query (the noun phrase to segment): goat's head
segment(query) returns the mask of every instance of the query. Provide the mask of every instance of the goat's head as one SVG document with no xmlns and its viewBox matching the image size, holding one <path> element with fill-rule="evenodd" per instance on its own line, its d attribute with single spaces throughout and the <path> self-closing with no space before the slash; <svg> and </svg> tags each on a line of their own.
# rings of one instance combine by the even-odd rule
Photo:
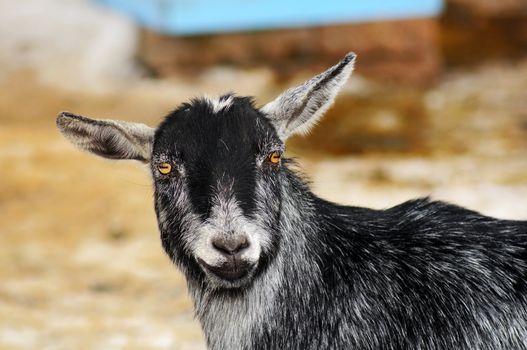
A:
<svg viewBox="0 0 527 350">
<path fill-rule="evenodd" d="M 352 71 L 355 55 L 349 53 L 340 63 L 300 85 L 286 91 L 276 99 L 261 108 L 255 108 L 250 98 L 227 95 L 215 99 L 201 98 L 183 104 L 173 112 L 155 129 L 142 124 L 121 121 L 91 119 L 65 112 L 58 116 L 57 125 L 66 138 L 80 148 L 106 158 L 139 160 L 150 165 L 155 187 L 155 205 L 163 246 L 168 254 L 188 276 L 214 288 L 237 288 L 248 285 L 254 277 L 263 272 L 275 255 L 280 245 L 280 222 L 282 198 L 282 179 L 285 175 L 281 159 L 285 140 L 292 134 L 305 132 L 314 125 L 330 105 Z"/>
</svg>

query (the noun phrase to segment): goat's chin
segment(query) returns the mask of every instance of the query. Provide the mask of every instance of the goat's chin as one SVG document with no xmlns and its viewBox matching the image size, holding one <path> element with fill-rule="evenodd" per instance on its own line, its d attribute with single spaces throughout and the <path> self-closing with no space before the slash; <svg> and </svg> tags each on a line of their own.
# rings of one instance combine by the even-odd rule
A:
<svg viewBox="0 0 527 350">
<path fill-rule="evenodd" d="M 209 287 L 216 289 L 233 289 L 246 287 L 252 282 L 257 265 L 257 263 L 247 262 L 243 262 L 240 267 L 233 269 L 226 269 L 220 266 L 212 266 L 197 257 L 197 260 L 201 269 L 205 274 Z"/>
</svg>

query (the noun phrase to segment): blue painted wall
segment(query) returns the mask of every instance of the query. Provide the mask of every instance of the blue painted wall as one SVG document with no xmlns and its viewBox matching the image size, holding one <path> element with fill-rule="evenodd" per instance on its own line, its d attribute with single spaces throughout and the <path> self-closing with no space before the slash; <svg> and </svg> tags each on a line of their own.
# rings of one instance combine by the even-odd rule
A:
<svg viewBox="0 0 527 350">
<path fill-rule="evenodd" d="M 236 31 L 245 31 L 295 27 L 395 19 L 429 17 L 438 15 L 442 7 L 442 0 L 306 0 L 169 0 L 94 0 L 131 15 L 139 24 L 156 31 L 169 34 L 184 35 Z"/>
</svg>

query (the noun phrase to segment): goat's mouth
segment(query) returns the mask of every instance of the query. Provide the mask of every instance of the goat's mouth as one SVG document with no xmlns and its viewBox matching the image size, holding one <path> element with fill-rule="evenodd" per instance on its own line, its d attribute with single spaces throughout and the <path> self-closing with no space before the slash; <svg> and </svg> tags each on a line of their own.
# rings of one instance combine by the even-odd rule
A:
<svg viewBox="0 0 527 350">
<path fill-rule="evenodd" d="M 198 257 L 197 260 L 204 270 L 222 280 L 230 282 L 236 282 L 241 281 L 245 279 L 249 276 L 254 269 L 255 265 L 243 260 L 238 260 L 233 257 L 226 262 L 218 266 L 210 265 Z"/>
</svg>

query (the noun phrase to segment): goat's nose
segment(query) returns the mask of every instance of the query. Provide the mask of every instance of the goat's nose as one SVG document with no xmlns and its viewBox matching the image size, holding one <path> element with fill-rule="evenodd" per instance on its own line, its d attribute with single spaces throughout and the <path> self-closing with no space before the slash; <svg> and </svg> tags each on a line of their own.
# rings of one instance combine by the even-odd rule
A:
<svg viewBox="0 0 527 350">
<path fill-rule="evenodd" d="M 246 236 L 242 235 L 231 235 L 229 236 L 224 236 L 213 239 L 212 242 L 213 247 L 224 255 L 235 256 L 240 255 L 245 249 L 249 247 L 249 243 Z"/>
</svg>

